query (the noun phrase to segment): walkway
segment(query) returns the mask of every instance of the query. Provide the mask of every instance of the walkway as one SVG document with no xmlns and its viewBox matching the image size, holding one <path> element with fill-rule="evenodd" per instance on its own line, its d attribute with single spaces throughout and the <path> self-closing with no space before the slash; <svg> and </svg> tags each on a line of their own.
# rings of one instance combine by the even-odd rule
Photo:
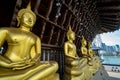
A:
<svg viewBox="0 0 120 80">
<path fill-rule="evenodd" d="M 108 73 L 110 77 L 110 80 L 120 80 L 120 71 L 119 73 L 120 69 L 120 66 L 112 66 L 104 65 L 105 69 Z"/>
</svg>

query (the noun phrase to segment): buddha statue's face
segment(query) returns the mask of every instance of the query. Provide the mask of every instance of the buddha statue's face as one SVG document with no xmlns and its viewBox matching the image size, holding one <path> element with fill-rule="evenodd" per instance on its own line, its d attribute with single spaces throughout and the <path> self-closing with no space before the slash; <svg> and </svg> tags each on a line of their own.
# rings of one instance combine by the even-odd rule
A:
<svg viewBox="0 0 120 80">
<path fill-rule="evenodd" d="M 75 33 L 73 32 L 69 34 L 69 39 L 71 40 L 75 40 Z"/>
<path fill-rule="evenodd" d="M 89 44 L 89 48 L 92 48 L 92 46 L 93 45 Z"/>
<path fill-rule="evenodd" d="M 82 43 L 82 45 L 86 46 L 87 43 L 85 39 Z"/>
<path fill-rule="evenodd" d="M 25 26 L 26 27 L 33 27 L 34 23 L 35 23 L 34 16 L 30 13 L 24 13 L 21 18 L 21 25 Z"/>
</svg>

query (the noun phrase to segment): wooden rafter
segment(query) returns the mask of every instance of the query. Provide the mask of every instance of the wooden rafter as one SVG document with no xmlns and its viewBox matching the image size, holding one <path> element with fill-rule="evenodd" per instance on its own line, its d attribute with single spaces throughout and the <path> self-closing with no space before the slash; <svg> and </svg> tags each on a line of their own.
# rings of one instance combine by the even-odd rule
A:
<svg viewBox="0 0 120 80">
<path fill-rule="evenodd" d="M 108 28 L 112 27 L 112 29 L 116 29 L 118 25 L 116 25 L 105 23 L 101 23 L 102 26 L 108 26 Z"/>
<path fill-rule="evenodd" d="M 110 30 L 115 30 L 117 29 L 110 26 L 104 25 L 101 27 L 103 27 Z"/>
<path fill-rule="evenodd" d="M 98 7 L 98 10 L 120 10 L 120 6 L 109 6 L 107 7 Z"/>
<path fill-rule="evenodd" d="M 112 15 L 117 15 L 115 16 L 120 15 L 120 13 L 106 13 L 102 12 L 104 13 L 100 13 L 100 15 L 107 15 L 111 16 Z"/>
<path fill-rule="evenodd" d="M 111 30 L 110 29 L 103 27 L 101 27 L 101 29 L 103 32 L 107 32 Z"/>
<path fill-rule="evenodd" d="M 106 17 L 99 17 L 102 19 L 110 21 L 119 21 L 120 19 L 120 18 L 116 18 Z"/>
<path fill-rule="evenodd" d="M 109 24 L 114 25 L 118 25 L 119 24 L 118 20 L 117 22 L 111 21 L 103 20 L 100 22 Z"/>
</svg>

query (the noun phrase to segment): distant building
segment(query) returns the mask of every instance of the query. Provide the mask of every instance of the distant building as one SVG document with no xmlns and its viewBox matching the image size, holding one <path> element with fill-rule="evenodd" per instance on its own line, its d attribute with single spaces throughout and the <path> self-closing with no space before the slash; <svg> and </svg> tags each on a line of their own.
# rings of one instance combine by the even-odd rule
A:
<svg viewBox="0 0 120 80">
<path fill-rule="evenodd" d="M 98 36 L 97 34 L 92 43 L 93 46 L 101 48 L 103 46 L 101 45 L 102 41 L 100 35 L 99 33 Z"/>
<path fill-rule="evenodd" d="M 115 45 L 115 51 L 119 52 L 119 48 L 120 49 L 119 45 Z"/>
<path fill-rule="evenodd" d="M 101 47 L 102 50 L 107 51 L 107 47 L 105 43 L 101 43 L 102 46 Z"/>
<path fill-rule="evenodd" d="M 111 55 L 116 54 L 120 54 L 120 46 L 119 45 L 109 46 L 102 42 L 100 35 L 97 35 L 94 39 L 92 43 L 92 47 L 94 48 L 98 48 L 102 49 L 98 52 L 101 54 L 106 54 Z"/>
</svg>

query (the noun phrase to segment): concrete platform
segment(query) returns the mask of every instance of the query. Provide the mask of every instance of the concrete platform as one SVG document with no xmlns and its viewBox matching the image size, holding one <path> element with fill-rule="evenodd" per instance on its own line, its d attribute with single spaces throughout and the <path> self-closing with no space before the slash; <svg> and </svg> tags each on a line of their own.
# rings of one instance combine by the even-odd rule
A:
<svg viewBox="0 0 120 80">
<path fill-rule="evenodd" d="M 110 80 L 120 80 L 120 66 L 116 66 L 104 65 L 105 69 L 107 72 L 110 78 Z"/>
<path fill-rule="evenodd" d="M 120 78 L 118 78 L 110 77 L 110 80 L 120 80 Z"/>
</svg>

